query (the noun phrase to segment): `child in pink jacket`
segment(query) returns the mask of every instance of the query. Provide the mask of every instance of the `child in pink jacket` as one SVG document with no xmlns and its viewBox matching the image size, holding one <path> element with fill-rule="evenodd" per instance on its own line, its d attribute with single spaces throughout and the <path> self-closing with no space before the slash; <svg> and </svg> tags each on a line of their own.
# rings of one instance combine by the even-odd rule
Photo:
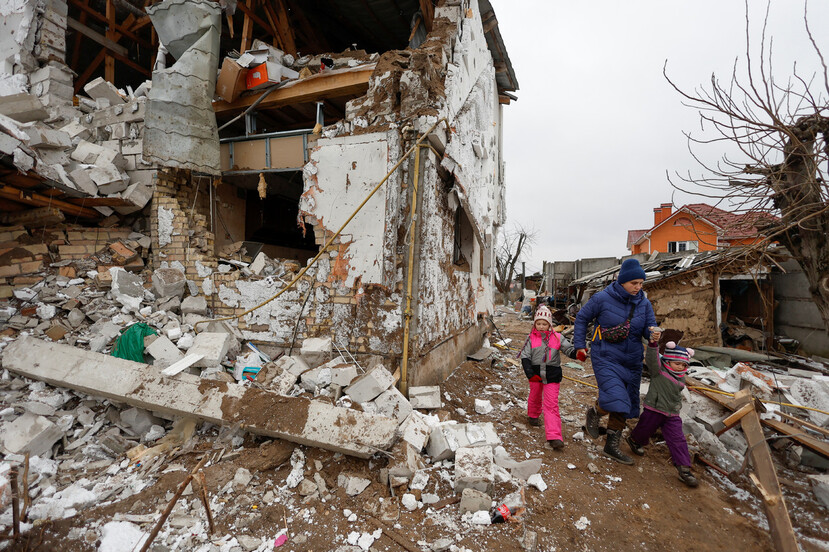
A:
<svg viewBox="0 0 829 552">
<path fill-rule="evenodd" d="M 530 389 L 527 408 L 529 425 L 540 426 L 539 417 L 543 411 L 546 438 L 550 446 L 557 450 L 564 447 L 561 421 L 558 401 L 559 391 L 562 375 L 560 351 L 575 359 L 575 349 L 567 339 L 552 329 L 552 314 L 546 306 L 542 305 L 536 310 L 533 328 L 519 354 L 525 374 L 529 381 Z"/>
</svg>

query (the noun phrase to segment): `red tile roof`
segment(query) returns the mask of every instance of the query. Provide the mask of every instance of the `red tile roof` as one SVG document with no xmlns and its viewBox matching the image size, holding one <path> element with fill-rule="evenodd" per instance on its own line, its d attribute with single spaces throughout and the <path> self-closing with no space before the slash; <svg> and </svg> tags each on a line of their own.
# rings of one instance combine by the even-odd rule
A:
<svg viewBox="0 0 829 552">
<path fill-rule="evenodd" d="M 627 248 L 630 249 L 643 235 L 647 233 L 649 229 L 643 229 L 639 230 L 629 230 L 627 240 Z"/>
<path fill-rule="evenodd" d="M 755 225 L 760 221 L 774 221 L 778 218 L 768 213 L 757 212 L 739 213 L 733 213 L 705 204 L 689 204 L 684 207 L 700 217 L 704 218 L 722 230 L 721 239 L 730 240 L 742 239 L 755 237 L 759 234 Z"/>
</svg>

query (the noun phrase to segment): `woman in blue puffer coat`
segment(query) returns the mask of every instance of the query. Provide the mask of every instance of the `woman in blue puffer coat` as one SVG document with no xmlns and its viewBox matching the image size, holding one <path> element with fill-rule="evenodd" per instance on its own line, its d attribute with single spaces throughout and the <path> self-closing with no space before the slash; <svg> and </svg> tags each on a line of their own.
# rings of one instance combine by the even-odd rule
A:
<svg viewBox="0 0 829 552">
<path fill-rule="evenodd" d="M 650 302 L 641 290 L 646 276 L 637 259 L 627 259 L 622 264 L 617 280 L 598 293 L 592 296 L 576 317 L 573 343 L 580 361 L 586 359 L 587 326 L 592 322 L 601 329 L 590 336 L 592 364 L 599 390 L 597 403 L 588 409 L 585 426 L 592 439 L 599 436 L 599 416 L 609 415 L 606 444 L 603 451 L 606 456 L 625 464 L 633 464 L 633 459 L 621 452 L 619 446 L 626 419 L 639 417 L 639 392 L 644 352 L 642 338 L 650 338 L 650 328 L 656 326 L 654 311 Z M 603 330 L 609 337 L 614 331 L 606 332 L 611 328 L 625 324 L 630 319 L 627 337 L 616 343 L 600 337 Z"/>
</svg>

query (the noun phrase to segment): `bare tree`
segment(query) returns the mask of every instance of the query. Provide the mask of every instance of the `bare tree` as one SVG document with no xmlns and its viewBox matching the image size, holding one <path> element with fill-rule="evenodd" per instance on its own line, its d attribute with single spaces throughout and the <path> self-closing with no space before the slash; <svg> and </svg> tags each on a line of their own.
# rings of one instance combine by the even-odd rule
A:
<svg viewBox="0 0 829 552">
<path fill-rule="evenodd" d="M 829 333 L 829 191 L 825 174 L 829 166 L 829 74 L 826 63 L 809 26 L 807 13 L 804 8 L 804 30 L 823 69 L 807 77 L 800 75 L 795 64 L 787 80 L 781 83 L 774 79 L 772 61 L 773 40 L 766 35 L 769 14 L 767 6 L 759 43 L 759 56 L 753 60 L 748 6 L 746 2 L 746 58 L 736 61 L 729 81 L 723 84 L 713 75 L 709 86 L 687 92 L 679 88 L 667 75 L 667 63 L 663 72 L 669 83 L 685 99 L 685 104 L 699 111 L 704 137 L 693 137 L 686 132 L 692 154 L 704 169 L 705 177 L 680 176 L 680 182 L 671 182 L 676 188 L 691 194 L 711 198 L 730 206 L 730 210 L 752 215 L 746 218 L 765 236 L 755 247 L 761 250 L 776 242 L 782 244 L 800 265 L 809 283 L 809 290 Z M 731 144 L 727 149 L 738 152 L 725 154 L 715 166 L 708 166 L 694 153 L 698 146 L 724 143 Z M 696 184 L 693 190 L 683 184 Z"/>
<path fill-rule="evenodd" d="M 516 264 L 521 260 L 523 254 L 529 251 L 531 246 L 536 241 L 536 232 L 527 230 L 516 224 L 512 230 L 504 231 L 496 251 L 496 262 L 495 285 L 499 292 L 508 295 L 515 271 Z"/>
</svg>

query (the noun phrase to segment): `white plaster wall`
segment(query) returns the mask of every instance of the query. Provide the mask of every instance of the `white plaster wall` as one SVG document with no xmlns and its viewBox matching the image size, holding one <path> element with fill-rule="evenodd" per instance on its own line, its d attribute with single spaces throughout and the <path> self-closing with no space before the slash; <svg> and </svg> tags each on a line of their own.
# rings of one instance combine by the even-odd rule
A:
<svg viewBox="0 0 829 552">
<path fill-rule="evenodd" d="M 31 53 L 34 47 L 36 26 L 35 16 L 39 2 L 31 0 L 0 0 L 0 59 L 3 63 L 0 67 L 0 74 L 6 73 L 9 78 L 13 64 L 23 65 L 28 69 L 36 68 L 37 64 L 33 59 Z"/>
<path fill-rule="evenodd" d="M 333 233 L 341 226 L 386 174 L 396 160 L 390 162 L 390 146 L 397 156 L 396 139 L 388 133 L 372 133 L 363 135 L 320 139 L 312 152 L 304 171 L 304 192 L 300 200 L 300 213 L 306 220 Z M 393 249 L 393 244 L 386 244 L 387 204 L 389 194 L 393 195 L 393 208 L 387 211 L 395 214 L 399 183 L 399 176 L 380 188 L 344 230 L 338 242 L 347 246 L 342 254 L 347 261 L 346 286 L 351 287 L 359 279 L 362 284 L 388 284 L 389 267 L 385 262 L 384 256 Z"/>
</svg>

